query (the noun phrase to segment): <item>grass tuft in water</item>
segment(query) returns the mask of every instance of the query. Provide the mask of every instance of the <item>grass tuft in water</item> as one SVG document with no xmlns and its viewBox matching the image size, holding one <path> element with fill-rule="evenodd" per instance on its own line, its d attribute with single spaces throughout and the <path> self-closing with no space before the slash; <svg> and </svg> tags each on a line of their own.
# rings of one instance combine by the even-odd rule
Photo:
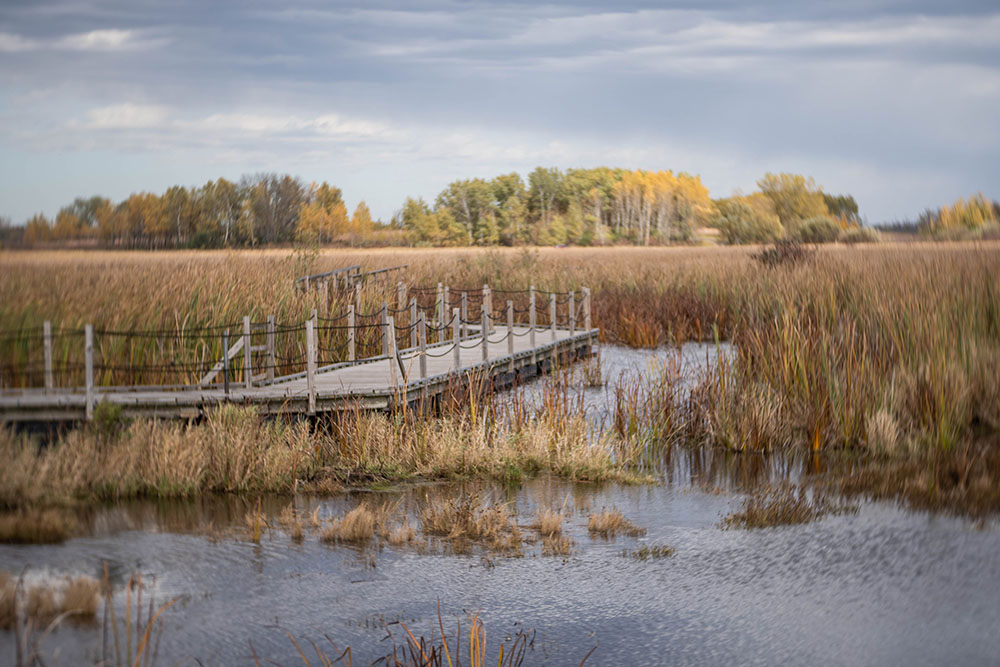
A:
<svg viewBox="0 0 1000 667">
<path fill-rule="evenodd" d="M 377 525 L 377 515 L 364 505 L 360 505 L 347 512 L 342 518 L 334 520 L 321 531 L 320 539 L 325 542 L 365 542 L 370 540 L 374 537 Z"/>
<path fill-rule="evenodd" d="M 588 530 L 592 536 L 596 535 L 606 539 L 614 538 L 619 534 L 634 537 L 644 535 L 647 530 L 636 525 L 626 518 L 619 510 L 614 508 L 589 515 Z"/>
<path fill-rule="evenodd" d="M 675 549 L 671 546 L 660 544 L 644 544 L 634 549 L 621 551 L 621 556 L 627 558 L 638 561 L 654 560 L 672 557 L 675 553 Z"/>
</svg>

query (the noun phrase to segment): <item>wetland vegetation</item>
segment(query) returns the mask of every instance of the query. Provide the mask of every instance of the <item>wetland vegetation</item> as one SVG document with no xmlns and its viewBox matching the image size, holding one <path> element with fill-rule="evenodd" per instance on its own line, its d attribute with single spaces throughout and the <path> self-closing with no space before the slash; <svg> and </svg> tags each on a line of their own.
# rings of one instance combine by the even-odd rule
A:
<svg viewBox="0 0 1000 667">
<path fill-rule="evenodd" d="M 617 560 L 656 568 L 682 560 L 688 547 L 661 533 L 644 536 L 649 524 L 617 509 L 618 495 L 605 506 L 573 508 L 563 495 L 518 508 L 500 495 L 461 491 L 399 507 L 392 498 L 428 483 L 493 484 L 504 490 L 551 480 L 593 488 L 642 489 L 661 480 L 691 484 L 709 505 L 717 489 L 711 470 L 720 456 L 748 474 L 731 476 L 720 493 L 735 500 L 705 525 L 756 528 L 847 520 L 868 502 L 887 500 L 909 507 L 989 521 L 1000 507 L 1000 245 L 984 243 L 852 245 L 766 255 L 756 248 L 637 248 L 518 250 L 264 251 L 168 253 L 7 252 L 1 255 L 0 316 L 6 330 L 0 344 L 4 387 L 28 386 L 38 381 L 22 370 L 38 363 L 41 346 L 9 333 L 39 330 L 46 318 L 54 323 L 56 356 L 66 370 L 60 382 L 77 382 L 80 347 L 76 331 L 89 322 L 102 331 L 153 330 L 156 336 L 98 338 L 102 358 L 123 360 L 103 381 L 164 382 L 162 368 L 174 362 L 212 359 L 218 352 L 217 327 L 273 314 L 279 322 L 302 322 L 314 308 L 337 312 L 347 301 L 335 291 L 326 304 L 318 292 L 295 289 L 296 277 L 357 262 L 369 269 L 407 263 L 405 281 L 411 285 L 492 286 L 499 290 L 591 288 L 593 319 L 604 344 L 659 351 L 690 341 L 729 350 L 692 370 L 677 353 L 661 351 L 636 377 L 608 377 L 597 364 L 565 368 L 501 397 L 475 381 L 429 412 L 414 409 L 383 416 L 356 412 L 314 420 L 259 417 L 251 408 L 227 406 L 196 422 L 130 421 L 101 412 L 93 424 L 39 436 L 7 427 L 0 435 L 0 540 L 15 543 L 49 542 L 93 534 L 92 508 L 145 501 L 186 503 L 219 496 L 245 499 L 248 505 L 205 533 L 226 535 L 270 550 L 277 535 L 288 549 L 346 549 L 374 569 L 382 549 L 475 556 L 490 564 L 503 557 L 584 558 L 606 540 Z M 396 285 L 371 283 L 362 290 L 363 311 L 393 298 Z M 596 420 L 584 397 L 600 384 L 607 410 Z M 352 498 L 332 513 L 297 498 Z M 294 338 L 287 338 L 281 354 L 299 354 Z M 173 344 L 171 334 L 206 331 Z M 260 497 L 283 499 L 262 510 Z"/>
</svg>

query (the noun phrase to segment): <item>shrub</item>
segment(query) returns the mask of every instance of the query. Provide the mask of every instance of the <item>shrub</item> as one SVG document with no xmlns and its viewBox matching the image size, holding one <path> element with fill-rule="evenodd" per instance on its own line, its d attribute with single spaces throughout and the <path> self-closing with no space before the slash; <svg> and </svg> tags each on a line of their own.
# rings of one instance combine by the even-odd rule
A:
<svg viewBox="0 0 1000 667">
<path fill-rule="evenodd" d="M 875 243 L 881 240 L 880 234 L 877 230 L 867 227 L 851 227 L 841 231 L 838 238 L 839 242 L 847 244 L 866 243 Z"/>
<path fill-rule="evenodd" d="M 818 216 L 803 221 L 797 230 L 797 237 L 799 241 L 806 243 L 828 243 L 836 241 L 840 233 L 840 228 L 834 221 L 827 217 L 823 216 Z"/>
</svg>

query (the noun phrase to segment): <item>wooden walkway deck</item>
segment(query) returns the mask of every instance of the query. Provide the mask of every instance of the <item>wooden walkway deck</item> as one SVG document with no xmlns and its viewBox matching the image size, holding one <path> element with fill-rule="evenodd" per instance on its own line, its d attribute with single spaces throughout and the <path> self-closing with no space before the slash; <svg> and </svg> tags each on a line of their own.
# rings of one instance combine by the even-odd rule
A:
<svg viewBox="0 0 1000 667">
<path fill-rule="evenodd" d="M 598 339 L 598 329 L 536 328 L 533 348 L 528 325 L 496 326 L 489 337 L 485 361 L 481 335 L 468 336 L 459 343 L 457 364 L 453 340 L 426 347 L 426 371 L 421 378 L 420 350 L 405 350 L 397 355 L 379 357 L 317 369 L 313 375 L 311 396 L 308 378 L 303 373 L 250 388 L 235 385 L 227 392 L 219 388 L 192 388 L 172 390 L 140 390 L 94 387 L 89 395 L 84 388 L 4 390 L 0 395 L 0 422 L 76 421 L 88 418 L 88 399 L 92 411 L 96 403 L 104 401 L 121 406 L 123 415 L 130 417 L 197 418 L 213 407 L 226 403 L 253 405 L 263 414 L 312 414 L 352 409 L 387 410 L 406 404 L 413 404 L 444 391 L 455 382 L 465 382 L 473 373 L 486 372 L 497 386 L 544 372 L 557 360 L 569 361 L 592 353 Z"/>
</svg>

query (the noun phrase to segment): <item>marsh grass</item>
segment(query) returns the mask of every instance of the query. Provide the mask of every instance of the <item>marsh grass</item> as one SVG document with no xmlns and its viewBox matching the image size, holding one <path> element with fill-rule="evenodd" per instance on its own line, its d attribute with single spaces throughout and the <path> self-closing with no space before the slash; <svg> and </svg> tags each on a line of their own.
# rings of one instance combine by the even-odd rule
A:
<svg viewBox="0 0 1000 667">
<path fill-rule="evenodd" d="M 326 542 L 351 542 L 360 543 L 370 541 L 375 535 L 378 521 L 376 513 L 362 504 L 345 513 L 343 517 L 334 520 L 320 531 L 320 540 Z"/>
<path fill-rule="evenodd" d="M 605 341 L 640 347 L 691 341 L 731 340 L 736 354 L 706 374 L 688 396 L 673 393 L 669 372 L 656 387 L 623 388 L 610 438 L 587 448 L 585 426 L 565 419 L 579 416 L 580 405 L 554 384 L 540 415 L 521 414 L 514 431 L 499 432 L 490 405 L 456 396 L 448 419 L 346 419 L 313 447 L 306 428 L 281 423 L 268 433 L 237 409 L 192 429 L 139 422 L 125 426 L 102 451 L 93 435 L 67 435 L 61 461 L 15 445 L 16 436 L 0 435 L 7 465 L 0 472 L 0 505 L 12 507 L 65 496 L 185 495 L 209 490 L 249 493 L 265 490 L 287 492 L 297 479 L 303 484 L 372 483 L 414 477 L 489 477 L 514 481 L 539 472 L 595 481 L 625 479 L 625 470 L 655 447 L 702 445 L 746 452 L 791 449 L 860 452 L 877 458 L 954 469 L 960 480 L 1000 479 L 997 453 L 1000 424 L 1000 287 L 1000 243 L 823 246 L 806 262 L 781 262 L 767 269 L 753 259 L 756 249 L 734 248 L 388 251 L 364 254 L 365 267 L 408 263 L 408 284 L 478 288 L 485 282 L 498 289 L 538 288 L 563 291 L 585 285 L 592 289 L 594 322 Z M 174 332 L 275 313 L 281 321 L 303 322 L 319 296 L 297 292 L 291 283 L 303 262 L 274 252 L 220 253 L 8 253 L 0 258 L 0 321 L 5 329 L 31 329 L 46 318 L 71 329 L 89 321 L 106 328 L 158 327 Z M 165 341 L 135 339 L 100 349 L 105 358 L 148 365 L 177 353 Z M 7 369 L 40 362 L 41 346 L 0 345 L 0 362 Z M 310 259 L 312 271 L 355 263 L 360 254 L 336 251 Z M 59 362 L 79 363 L 82 346 L 71 336 L 57 346 Z M 372 310 L 393 297 L 391 286 L 370 286 L 362 297 Z M 979 484 L 949 484 L 948 506 L 959 505 Z M 208 342 L 181 355 L 216 358 Z M 300 354 L 292 338 L 280 344 L 283 354 Z M 26 379 L 7 374 L 3 386 L 20 386 Z M 987 493 L 968 504 L 1000 503 Z M 165 443 L 155 451 L 141 450 L 153 438 Z"/>
<path fill-rule="evenodd" d="M 543 537 L 550 537 L 559 535 L 562 531 L 562 525 L 565 517 L 561 511 L 556 511 L 550 508 L 538 510 L 537 520 L 533 527 L 536 528 Z"/>
<path fill-rule="evenodd" d="M 366 484 L 409 479 L 509 478 L 515 469 L 520 477 L 548 473 L 569 479 L 592 481 L 632 481 L 639 478 L 626 452 L 617 450 L 613 442 L 592 443 L 582 416 L 561 423 L 529 422 L 518 428 L 496 428 L 493 422 L 460 418 L 425 419 L 415 415 L 357 414 L 325 431 L 311 432 L 308 423 L 259 418 L 251 408 L 223 405 L 198 425 L 138 420 L 111 440 L 82 429 L 70 431 L 61 441 L 43 448 L 28 437 L 0 429 L 0 454 L 7 464 L 0 468 L 0 508 L 38 507 L 48 504 L 135 497 L 182 497 L 212 492 L 247 494 L 340 490 L 343 483 Z"/>
<path fill-rule="evenodd" d="M 304 524 L 302 519 L 299 515 L 293 502 L 283 508 L 279 516 L 278 522 L 286 531 L 290 539 L 295 542 L 301 542 L 304 538 Z"/>
<path fill-rule="evenodd" d="M 646 529 L 636 525 L 626 518 L 619 510 L 613 508 L 591 514 L 588 518 L 588 531 L 592 536 L 596 535 L 606 539 L 611 539 L 620 534 L 632 537 L 637 537 L 645 534 Z"/>
<path fill-rule="evenodd" d="M 29 580 L 0 570 L 0 629 L 11 630 L 22 629 L 29 623 L 34 627 L 45 627 L 55 622 L 66 620 L 71 624 L 86 626 L 96 624 L 100 589 L 98 581 L 92 577 L 81 575 Z"/>
<path fill-rule="evenodd" d="M 416 534 L 415 528 L 410 524 L 408 518 L 404 518 L 402 522 L 394 526 L 389 530 L 387 538 L 389 543 L 395 546 L 403 545 L 413 541 Z"/>
<path fill-rule="evenodd" d="M 415 635 L 405 622 L 399 622 L 397 627 L 393 624 L 383 624 L 386 634 L 385 640 L 391 644 L 391 651 L 373 663 L 396 667 L 459 667 L 483 667 L 486 663 L 488 651 L 485 625 L 478 612 L 467 613 L 465 631 L 459 618 L 456 622 L 456 629 L 452 639 L 446 631 L 439 600 L 437 609 L 438 632 L 432 631 L 430 638 Z M 524 664 L 528 652 L 534 649 L 535 631 L 520 629 L 500 643 L 497 650 L 497 667 L 518 667 Z M 349 645 L 341 649 L 328 635 L 324 635 L 325 645 L 320 645 L 310 639 L 301 642 L 288 631 L 287 636 L 305 665 L 310 663 L 303 646 L 307 641 L 322 665 L 352 664 L 352 653 Z M 250 648 L 255 664 L 262 664 L 251 641 Z M 593 653 L 596 646 L 578 663 L 582 666 Z"/>
<path fill-rule="evenodd" d="M 512 518 L 505 503 L 484 503 L 477 494 L 463 494 L 451 499 L 430 499 L 419 514 L 424 534 L 443 537 L 450 541 L 457 551 L 464 551 L 472 544 L 481 544 L 490 550 L 506 555 L 517 556 L 521 555 L 522 534 L 516 522 Z"/>
<path fill-rule="evenodd" d="M 626 549 L 621 552 L 622 557 L 637 561 L 657 560 L 672 557 L 676 552 L 674 548 L 668 545 L 660 544 L 643 544 L 636 548 L 631 550 Z"/>
</svg>

